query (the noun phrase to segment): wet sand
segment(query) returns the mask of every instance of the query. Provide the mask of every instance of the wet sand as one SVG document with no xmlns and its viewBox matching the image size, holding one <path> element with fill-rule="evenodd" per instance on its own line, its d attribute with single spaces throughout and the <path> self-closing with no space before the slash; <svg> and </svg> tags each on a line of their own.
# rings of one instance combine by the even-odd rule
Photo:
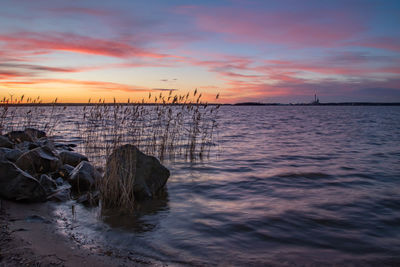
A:
<svg viewBox="0 0 400 267">
<path fill-rule="evenodd" d="M 62 234 L 57 229 L 57 221 L 64 218 L 54 215 L 53 210 L 54 203 L 46 203 L 24 204 L 12 202 L 0 199 L 1 203 L 0 212 L 0 266 L 86 266 L 145 266 L 164 265 L 146 259 L 142 259 L 129 253 L 122 253 L 115 250 L 102 248 L 98 246 L 86 247 L 77 237 L 72 234 Z"/>
</svg>

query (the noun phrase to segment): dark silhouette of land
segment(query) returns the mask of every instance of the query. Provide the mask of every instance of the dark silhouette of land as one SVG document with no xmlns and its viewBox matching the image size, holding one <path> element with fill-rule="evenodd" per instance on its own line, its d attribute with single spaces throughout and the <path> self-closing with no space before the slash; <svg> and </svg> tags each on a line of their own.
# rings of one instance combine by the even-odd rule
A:
<svg viewBox="0 0 400 267">
<path fill-rule="evenodd" d="M 322 102 L 314 103 L 315 102 L 309 103 L 292 103 L 288 104 L 274 103 L 269 103 L 249 102 L 239 102 L 241 103 L 236 103 L 232 105 L 239 106 L 278 106 L 276 105 L 283 106 L 400 106 L 400 102 L 336 102 L 320 103 Z"/>
</svg>

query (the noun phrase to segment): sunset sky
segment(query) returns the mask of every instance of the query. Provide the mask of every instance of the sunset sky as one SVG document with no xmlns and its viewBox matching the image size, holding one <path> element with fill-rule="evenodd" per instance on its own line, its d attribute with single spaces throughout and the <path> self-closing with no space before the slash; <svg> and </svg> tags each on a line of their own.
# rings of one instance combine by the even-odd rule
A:
<svg viewBox="0 0 400 267">
<path fill-rule="evenodd" d="M 57 97 L 63 102 L 85 102 L 89 99 L 106 98 L 109 102 L 114 96 L 119 101 L 141 98 L 151 93 L 174 88 L 179 94 L 198 88 L 208 101 L 214 101 L 214 94 L 221 93 L 220 103 L 231 103 L 246 101 L 291 103 L 299 102 L 310 102 L 316 92 L 322 102 L 355 101 L 400 102 L 400 0 L 304 0 L 254 1 L 250 0 L 200 1 L 174 0 L 145 1 L 123 0 L 104 1 L 98 0 L 0 0 L 0 97 L 5 97 L 25 95 L 31 97 L 41 96 L 45 102 Z"/>
</svg>

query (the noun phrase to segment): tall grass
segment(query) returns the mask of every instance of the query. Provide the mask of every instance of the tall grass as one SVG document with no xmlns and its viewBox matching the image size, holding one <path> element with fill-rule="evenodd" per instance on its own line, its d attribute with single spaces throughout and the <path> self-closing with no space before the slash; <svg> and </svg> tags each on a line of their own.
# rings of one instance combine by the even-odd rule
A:
<svg viewBox="0 0 400 267">
<path fill-rule="evenodd" d="M 22 95 L 18 98 L 3 98 L 0 102 L 0 134 L 4 134 L 10 131 L 21 130 L 30 127 L 45 131 L 50 137 L 57 128 L 64 127 L 70 128 L 76 126 L 76 131 L 83 144 L 79 149 L 90 158 L 98 160 L 98 165 L 104 165 L 106 159 L 117 146 L 124 144 L 134 144 L 143 152 L 157 157 L 161 160 L 172 159 L 179 157 L 191 161 L 207 157 L 215 143 L 219 105 L 211 105 L 202 101 L 202 95 L 196 91 L 182 95 L 177 95 L 170 91 L 166 93 L 149 94 L 147 98 L 136 102 L 129 100 L 125 103 L 119 103 L 115 100 L 111 103 L 106 103 L 104 99 L 100 99 L 94 103 L 90 100 L 76 116 L 80 116 L 76 125 L 60 125 L 62 117 L 68 113 L 68 107 L 57 103 L 57 98 L 51 103 L 43 105 L 41 98 L 26 98 Z"/>
<path fill-rule="evenodd" d="M 88 155 L 96 154 L 104 159 L 118 146 L 124 144 L 134 144 L 143 152 L 157 157 L 161 160 L 168 159 L 173 159 L 178 156 L 182 156 L 186 159 L 192 161 L 209 155 L 211 149 L 215 144 L 214 140 L 217 127 L 217 120 L 219 105 L 210 105 L 201 101 L 201 94 L 194 93 L 183 95 L 172 95 L 172 90 L 168 95 L 159 94 L 155 95 L 149 94 L 148 98 L 133 103 L 129 100 L 125 103 L 118 103 L 114 100 L 111 104 L 99 99 L 95 104 L 84 106 L 81 120 L 78 124 L 79 133 L 84 143 L 84 152 Z"/>
<path fill-rule="evenodd" d="M 35 128 L 44 131 L 49 135 L 51 135 L 60 122 L 60 120 L 62 113 L 66 112 L 67 106 L 59 105 L 57 102 L 57 98 L 51 103 L 44 106 L 40 97 L 34 98 L 27 98 L 26 100 L 23 94 L 20 98 L 4 98 L 0 100 L 0 134 L 4 134 L 11 131 L 20 130 L 27 128 Z"/>
</svg>

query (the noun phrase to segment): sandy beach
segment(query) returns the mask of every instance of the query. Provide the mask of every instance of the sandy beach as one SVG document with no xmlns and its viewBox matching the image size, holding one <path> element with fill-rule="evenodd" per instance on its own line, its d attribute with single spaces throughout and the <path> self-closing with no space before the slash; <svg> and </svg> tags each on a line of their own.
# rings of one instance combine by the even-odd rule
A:
<svg viewBox="0 0 400 267">
<path fill-rule="evenodd" d="M 121 253 L 115 250 L 109 250 L 98 247 L 86 247 L 81 243 L 79 239 L 70 234 L 63 235 L 57 230 L 56 221 L 64 219 L 56 216 L 53 213 L 52 203 L 21 204 L 4 200 L 1 200 L 0 223 L 1 227 L 0 236 L 0 266 L 98 266 L 128 266 L 163 265 L 147 260 L 141 259 L 128 253 Z"/>
</svg>

